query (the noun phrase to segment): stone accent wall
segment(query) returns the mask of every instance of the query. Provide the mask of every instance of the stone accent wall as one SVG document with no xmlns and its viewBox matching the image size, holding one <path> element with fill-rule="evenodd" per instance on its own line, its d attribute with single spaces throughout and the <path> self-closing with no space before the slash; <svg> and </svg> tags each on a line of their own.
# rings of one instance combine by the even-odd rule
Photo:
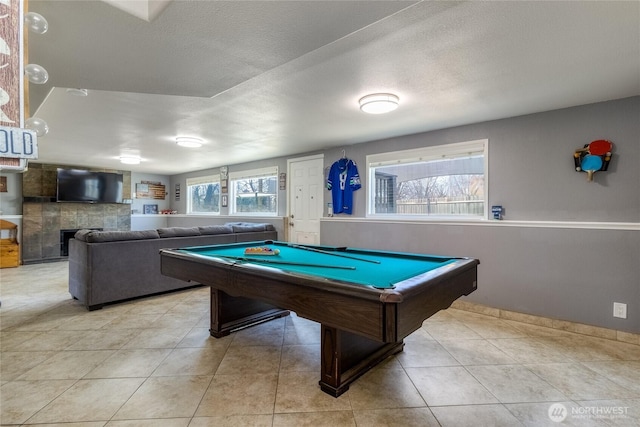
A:
<svg viewBox="0 0 640 427">
<path fill-rule="evenodd" d="M 56 203 L 56 186 L 57 168 L 62 167 L 67 168 L 88 169 L 84 167 L 78 167 L 29 163 L 29 169 L 22 174 L 23 184 L 22 260 L 26 264 L 60 259 L 60 230 L 67 229 L 94 228 L 100 228 L 104 230 L 130 230 L 131 224 L 131 204 Z M 131 198 L 131 173 L 127 171 L 100 170 L 100 171 L 123 173 L 123 198 Z"/>
</svg>

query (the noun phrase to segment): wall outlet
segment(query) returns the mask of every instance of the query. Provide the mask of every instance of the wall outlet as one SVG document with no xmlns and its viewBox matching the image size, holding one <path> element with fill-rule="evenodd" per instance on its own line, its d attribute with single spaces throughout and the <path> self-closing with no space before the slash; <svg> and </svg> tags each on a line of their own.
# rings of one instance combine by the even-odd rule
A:
<svg viewBox="0 0 640 427">
<path fill-rule="evenodd" d="M 627 304 L 615 302 L 613 304 L 613 315 L 614 317 L 626 319 L 627 317 Z"/>
</svg>

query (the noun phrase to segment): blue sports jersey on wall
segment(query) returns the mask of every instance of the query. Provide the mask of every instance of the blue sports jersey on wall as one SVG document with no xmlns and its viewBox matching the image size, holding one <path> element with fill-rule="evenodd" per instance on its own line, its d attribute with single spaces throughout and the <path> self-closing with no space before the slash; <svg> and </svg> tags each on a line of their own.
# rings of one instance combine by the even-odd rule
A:
<svg viewBox="0 0 640 427">
<path fill-rule="evenodd" d="M 353 192 L 361 188 L 361 183 L 356 164 L 351 160 L 347 158 L 341 158 L 331 166 L 327 180 L 327 187 L 332 193 L 333 212 L 336 214 L 340 213 L 351 214 L 353 206 Z"/>
</svg>

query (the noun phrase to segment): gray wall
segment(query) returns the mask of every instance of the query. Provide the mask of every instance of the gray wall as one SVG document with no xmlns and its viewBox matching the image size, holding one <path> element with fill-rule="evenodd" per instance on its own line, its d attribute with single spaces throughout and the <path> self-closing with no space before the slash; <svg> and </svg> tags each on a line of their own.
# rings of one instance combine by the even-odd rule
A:
<svg viewBox="0 0 640 427">
<path fill-rule="evenodd" d="M 348 147 L 347 155 L 359 164 L 363 175 L 366 154 L 489 138 L 489 205 L 502 204 L 506 209 L 505 221 L 498 224 L 488 221 L 481 224 L 440 224 L 372 221 L 364 219 L 366 210 L 366 187 L 356 192 L 354 216 L 340 216 L 322 221 L 321 242 L 328 245 L 363 247 L 474 257 L 480 259 L 478 290 L 465 299 L 493 307 L 636 333 L 640 333 L 640 168 L 636 167 L 640 160 L 640 96 L 619 100 L 377 141 Z M 585 174 L 573 170 L 573 150 L 596 139 L 608 139 L 615 143 L 614 156 L 608 172 L 596 172 L 594 182 L 587 182 Z M 613 301 L 628 304 L 628 319 L 613 318 Z M 333 150 L 325 156 L 328 165 L 341 156 L 341 150 Z M 534 221 L 551 221 L 543 225 Z"/>
<path fill-rule="evenodd" d="M 286 189 L 278 191 L 278 209 L 277 216 L 272 217 L 256 216 L 229 216 L 229 207 L 222 207 L 219 216 L 211 215 L 195 215 L 189 216 L 183 215 L 186 211 L 187 192 L 186 182 L 187 178 L 219 174 L 219 168 L 213 168 L 204 170 L 171 176 L 171 183 L 169 187 L 169 198 L 171 202 L 171 209 L 178 211 L 179 215 L 169 215 L 167 219 L 167 226 L 199 226 L 224 224 L 228 222 L 248 222 L 271 223 L 276 229 L 279 239 L 285 240 L 286 232 L 283 218 L 286 214 L 286 199 L 287 193 Z M 279 173 L 287 173 L 287 158 L 275 158 L 228 166 L 228 173 L 277 166 Z M 175 199 L 175 184 L 180 184 L 180 200 Z"/>
<path fill-rule="evenodd" d="M 341 147 L 324 151 L 326 168 L 342 156 L 342 150 L 359 165 L 364 185 L 355 195 L 355 214 L 325 218 L 321 223 L 321 240 L 323 244 L 474 257 L 480 259 L 478 290 L 466 300 L 498 308 L 640 334 L 640 167 L 640 96 L 624 99 L 588 105 Z M 489 139 L 489 166 L 488 177 L 489 205 L 501 204 L 506 208 L 505 221 L 460 224 L 398 221 L 377 221 L 366 218 L 365 157 L 370 154 L 481 139 Z M 609 139 L 615 144 L 614 156 L 607 172 L 596 173 L 593 182 L 587 182 L 585 174 L 574 171 L 573 151 L 596 139 Z M 185 178 L 204 174 L 197 172 L 171 177 L 172 208 L 185 212 Z M 230 171 L 278 165 L 281 172 L 286 172 L 286 158 L 229 166 Z M 613 302 L 627 303 L 628 319 L 613 318 Z M 286 215 L 286 191 L 279 193 L 279 216 Z M 182 183 L 182 201 L 174 202 L 172 192 L 176 183 Z M 184 225 L 185 218 L 174 218 L 171 222 Z M 273 219 L 281 237 L 283 232 L 277 218 Z M 324 203 L 330 202 L 330 193 L 326 191 Z M 230 218 L 222 216 L 215 221 L 226 222 Z M 218 168 L 204 172 L 217 173 Z"/>
<path fill-rule="evenodd" d="M 213 168 L 204 170 L 182 174 L 171 176 L 171 182 L 169 190 L 169 197 L 171 201 L 171 209 L 177 210 L 180 213 L 186 213 L 187 192 L 186 183 L 187 178 L 219 174 L 221 168 Z M 228 173 L 277 166 L 278 168 L 278 173 L 287 173 L 287 158 L 274 158 L 241 164 L 228 166 Z M 286 214 L 286 190 L 280 190 L 278 193 L 278 215 L 283 216 Z M 180 184 L 180 200 L 175 200 L 175 185 Z M 228 207 L 221 209 L 220 215 L 227 215 L 229 211 Z"/>
<path fill-rule="evenodd" d="M 478 272 L 478 290 L 469 296 L 465 300 L 496 308 L 636 333 L 640 333 L 640 231 L 595 229 L 582 229 L 495 225 L 467 225 L 377 222 L 335 219 L 321 222 L 321 242 L 327 245 L 359 247 L 454 256 L 467 256 L 479 259 L 481 263 Z M 628 304 L 628 319 L 619 319 L 613 317 L 613 301 Z"/>
<path fill-rule="evenodd" d="M 429 146 L 483 139 L 489 139 L 489 205 L 503 205 L 506 209 L 505 219 L 535 221 L 581 221 L 640 222 L 640 168 L 636 167 L 640 160 L 640 96 L 619 100 L 488 122 L 376 141 L 331 150 L 325 153 L 325 166 L 329 166 L 340 157 L 344 148 L 348 157 L 356 161 L 364 184 L 366 155 Z M 574 171 L 573 154 L 575 150 L 596 139 L 608 139 L 614 143 L 614 154 L 608 171 L 594 174 L 594 182 L 588 183 L 585 174 Z M 364 217 L 366 212 L 366 197 L 364 188 L 355 193 L 355 217 Z M 325 202 L 329 202 L 329 196 L 325 194 Z"/>
</svg>

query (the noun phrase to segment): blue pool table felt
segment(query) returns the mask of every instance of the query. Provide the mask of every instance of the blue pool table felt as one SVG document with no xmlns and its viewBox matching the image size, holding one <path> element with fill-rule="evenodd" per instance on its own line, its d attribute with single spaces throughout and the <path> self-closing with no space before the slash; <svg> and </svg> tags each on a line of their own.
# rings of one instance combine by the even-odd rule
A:
<svg viewBox="0 0 640 427">
<path fill-rule="evenodd" d="M 207 257 L 231 257 L 226 259 L 231 262 L 244 263 L 250 263 L 266 267 L 276 268 L 284 271 L 309 275 L 361 285 L 370 286 L 381 289 L 389 289 L 399 282 L 447 265 L 454 262 L 456 258 L 368 250 L 348 248 L 344 251 L 332 251 L 330 247 L 325 249 L 321 246 L 310 246 L 333 254 L 327 254 L 302 249 L 283 243 L 250 242 L 249 244 L 238 244 L 184 248 L 180 251 Z M 279 255 L 245 255 L 244 249 L 249 247 L 268 247 L 279 251 Z M 268 263 L 272 260 L 306 264 L 315 264 L 320 266 L 280 264 Z M 322 266 L 356 267 L 354 269 L 342 269 Z M 361 258 L 361 260 L 338 256 L 342 254 L 351 257 Z M 244 258 L 252 260 L 235 260 L 232 258 Z M 376 263 L 364 261 L 365 259 L 380 262 Z"/>
</svg>

